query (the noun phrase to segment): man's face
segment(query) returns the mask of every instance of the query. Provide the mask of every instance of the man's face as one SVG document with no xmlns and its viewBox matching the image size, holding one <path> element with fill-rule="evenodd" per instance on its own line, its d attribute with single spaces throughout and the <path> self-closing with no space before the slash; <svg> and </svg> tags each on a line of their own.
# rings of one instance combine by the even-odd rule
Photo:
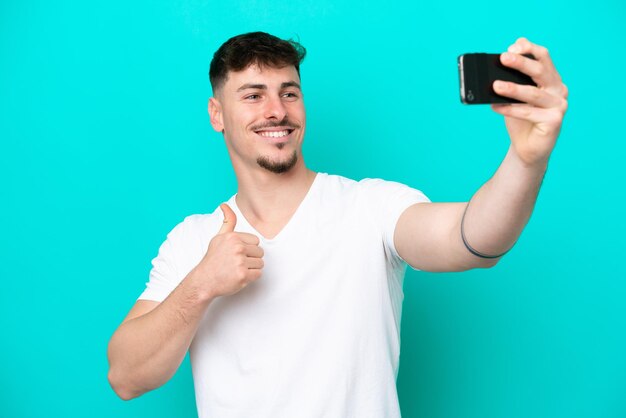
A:
<svg viewBox="0 0 626 418">
<path fill-rule="evenodd" d="M 275 173 L 287 172 L 300 161 L 301 148 L 305 129 L 305 111 L 298 73 L 293 66 L 278 68 L 260 67 L 253 65 L 242 71 L 229 73 L 225 83 L 211 100 L 209 107 L 213 128 L 223 132 L 235 169 L 240 170 L 246 167 L 256 168 L 260 167 Z"/>
</svg>

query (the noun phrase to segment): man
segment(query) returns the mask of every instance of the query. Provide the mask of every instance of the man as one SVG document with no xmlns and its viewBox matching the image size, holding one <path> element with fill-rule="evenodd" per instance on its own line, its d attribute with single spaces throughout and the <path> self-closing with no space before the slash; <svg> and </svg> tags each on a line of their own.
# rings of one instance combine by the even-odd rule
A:
<svg viewBox="0 0 626 418">
<path fill-rule="evenodd" d="M 263 33 L 250 33 L 229 39 L 215 54 L 209 71 L 214 94 L 208 103 L 212 127 L 222 133 L 238 180 L 238 193 L 212 214 L 189 216 L 171 232 L 154 260 L 148 286 L 113 336 L 109 344 L 110 383 L 119 396 L 128 400 L 162 385 L 175 373 L 186 353 L 190 351 L 199 417 L 396 417 L 400 415 L 395 383 L 398 369 L 401 304 L 405 262 L 415 268 L 430 271 L 456 271 L 493 266 L 515 242 L 529 218 L 567 107 L 567 91 L 546 50 L 521 37 L 501 57 L 502 64 L 530 75 L 539 87 L 495 82 L 495 92 L 527 104 L 493 106 L 494 111 L 505 116 L 512 145 L 498 170 L 475 194 L 469 203 L 431 203 L 421 192 L 398 183 L 375 180 L 354 181 L 308 170 L 301 153 L 306 123 L 299 68 L 305 50 L 298 44 Z M 531 53 L 536 61 L 522 56 Z"/>
</svg>

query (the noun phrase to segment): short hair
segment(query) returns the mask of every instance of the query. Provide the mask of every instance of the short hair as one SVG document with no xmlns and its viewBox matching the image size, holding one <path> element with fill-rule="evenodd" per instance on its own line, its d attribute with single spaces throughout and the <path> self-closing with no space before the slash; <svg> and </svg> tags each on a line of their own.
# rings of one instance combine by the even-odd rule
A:
<svg viewBox="0 0 626 418">
<path fill-rule="evenodd" d="M 260 67 L 281 68 L 292 65 L 300 76 L 299 66 L 306 54 L 306 49 L 295 40 L 284 40 L 264 32 L 252 32 L 235 36 L 226 41 L 215 53 L 210 65 L 209 76 L 213 92 L 222 87 L 225 82 L 230 71 L 241 71 L 254 64 Z"/>
</svg>

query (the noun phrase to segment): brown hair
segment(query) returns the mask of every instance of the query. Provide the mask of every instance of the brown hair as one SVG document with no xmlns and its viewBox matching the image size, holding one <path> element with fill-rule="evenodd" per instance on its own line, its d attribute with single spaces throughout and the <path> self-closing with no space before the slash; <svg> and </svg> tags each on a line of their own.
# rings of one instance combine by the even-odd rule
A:
<svg viewBox="0 0 626 418">
<path fill-rule="evenodd" d="M 278 68 L 293 65 L 299 74 L 299 66 L 306 54 L 306 49 L 296 41 L 290 40 L 283 40 L 264 32 L 252 32 L 233 37 L 226 41 L 215 53 L 210 65 L 209 76 L 213 92 L 222 87 L 226 80 L 229 71 L 241 71 L 253 64 L 263 67 Z"/>
</svg>

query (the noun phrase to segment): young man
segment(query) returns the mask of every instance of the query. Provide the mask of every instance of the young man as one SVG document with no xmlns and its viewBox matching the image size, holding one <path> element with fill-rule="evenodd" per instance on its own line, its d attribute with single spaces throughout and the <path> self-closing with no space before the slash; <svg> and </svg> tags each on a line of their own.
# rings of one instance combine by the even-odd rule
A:
<svg viewBox="0 0 626 418">
<path fill-rule="evenodd" d="M 396 417 L 400 415 L 395 383 L 398 369 L 401 304 L 405 262 L 415 268 L 430 271 L 455 271 L 492 266 L 514 244 L 529 218 L 567 107 L 567 92 L 545 49 L 520 38 L 501 57 L 502 63 L 532 76 L 538 87 L 495 82 L 496 92 L 528 104 L 492 106 L 495 111 L 505 116 L 512 145 L 498 170 L 473 196 L 470 203 L 431 203 L 421 192 L 401 184 L 379 180 L 356 181 L 308 170 L 302 154 L 306 118 L 298 69 L 305 52 L 299 44 L 262 33 L 250 33 L 229 39 L 216 53 L 211 64 L 210 76 L 214 94 L 208 103 L 212 127 L 222 133 L 238 180 L 238 193 L 211 214 L 189 216 L 171 232 L 155 258 L 147 287 L 114 335 L 109 344 L 110 382 L 119 397 L 130 399 L 162 385 L 176 372 L 186 352 L 190 351 L 199 417 Z M 521 55 L 531 53 L 536 61 Z"/>
</svg>

